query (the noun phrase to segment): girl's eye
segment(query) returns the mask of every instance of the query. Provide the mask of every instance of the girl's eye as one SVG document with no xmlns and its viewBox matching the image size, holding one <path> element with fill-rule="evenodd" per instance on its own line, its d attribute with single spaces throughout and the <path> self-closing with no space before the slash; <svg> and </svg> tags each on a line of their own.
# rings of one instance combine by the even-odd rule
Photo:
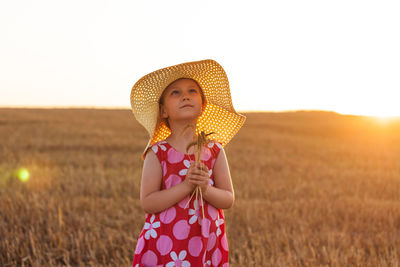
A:
<svg viewBox="0 0 400 267">
<path fill-rule="evenodd" d="M 189 90 L 192 92 L 196 92 L 196 90 L 194 89 Z"/>
<path fill-rule="evenodd" d="M 175 90 L 171 92 L 171 94 L 178 93 L 178 92 L 179 91 Z"/>
</svg>

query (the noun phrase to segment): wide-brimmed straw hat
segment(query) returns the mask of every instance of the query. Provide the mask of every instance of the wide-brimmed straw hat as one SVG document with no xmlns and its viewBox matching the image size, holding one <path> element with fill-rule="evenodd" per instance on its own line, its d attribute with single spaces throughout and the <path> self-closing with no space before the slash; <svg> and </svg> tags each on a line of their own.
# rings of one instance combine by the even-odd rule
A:
<svg viewBox="0 0 400 267">
<path fill-rule="evenodd" d="M 188 62 L 159 69 L 144 76 L 137 81 L 132 88 L 130 98 L 133 113 L 136 119 L 142 124 L 149 134 L 150 139 L 143 153 L 142 157 L 143 161 L 147 151 L 151 145 L 168 137 L 171 133 L 165 122 L 159 119 L 159 99 L 164 89 L 170 84 L 176 80 L 182 78 L 188 78 L 196 80 L 203 91 L 206 101 L 206 105 L 200 117 L 197 119 L 196 132 L 198 135 L 202 130 L 206 133 L 215 132 L 215 134 L 210 135 L 210 139 L 217 141 L 223 146 L 227 144 L 243 125 L 245 121 L 246 117 L 236 112 L 232 104 L 228 78 L 222 66 L 214 60 L 208 59 L 204 60 Z"/>
</svg>

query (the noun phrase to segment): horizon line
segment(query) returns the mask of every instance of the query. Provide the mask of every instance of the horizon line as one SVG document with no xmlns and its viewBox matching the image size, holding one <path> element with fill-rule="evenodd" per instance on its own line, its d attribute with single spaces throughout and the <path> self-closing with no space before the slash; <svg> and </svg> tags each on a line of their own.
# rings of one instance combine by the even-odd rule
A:
<svg viewBox="0 0 400 267">
<path fill-rule="evenodd" d="M 343 115 L 358 116 L 366 117 L 387 118 L 400 119 L 400 115 L 389 116 L 369 115 L 362 114 L 358 113 L 343 113 L 336 111 L 332 110 L 316 109 L 293 109 L 271 110 L 235 110 L 238 114 L 243 113 L 277 113 L 300 112 L 320 112 L 335 113 L 339 115 Z M 56 106 L 34 105 L 0 105 L 0 109 L 6 108 L 27 109 L 96 109 L 119 110 L 131 110 L 131 107 L 115 106 L 81 106 L 77 105 L 73 106 L 66 106 L 60 105 Z"/>
</svg>

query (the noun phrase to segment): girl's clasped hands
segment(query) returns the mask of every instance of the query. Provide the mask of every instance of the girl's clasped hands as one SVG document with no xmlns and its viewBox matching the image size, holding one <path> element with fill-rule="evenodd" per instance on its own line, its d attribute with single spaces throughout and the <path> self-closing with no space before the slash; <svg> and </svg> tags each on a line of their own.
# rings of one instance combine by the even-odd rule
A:
<svg viewBox="0 0 400 267">
<path fill-rule="evenodd" d="M 192 162 L 192 163 L 188 169 L 184 182 L 188 183 L 188 184 L 192 185 L 193 189 L 195 189 L 197 185 L 198 185 L 204 194 L 207 189 L 209 184 L 210 175 L 209 177 L 209 170 L 207 166 L 202 162 L 196 163 L 197 162 Z"/>
</svg>

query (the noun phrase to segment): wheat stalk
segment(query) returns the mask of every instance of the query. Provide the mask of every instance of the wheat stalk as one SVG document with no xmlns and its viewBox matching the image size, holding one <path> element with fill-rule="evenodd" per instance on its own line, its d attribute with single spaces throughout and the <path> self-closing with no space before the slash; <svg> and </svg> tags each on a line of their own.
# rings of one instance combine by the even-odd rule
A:
<svg viewBox="0 0 400 267">
<path fill-rule="evenodd" d="M 201 160 L 202 149 L 204 145 L 209 143 L 211 141 L 206 137 L 209 135 L 213 134 L 214 132 L 209 133 L 207 134 L 203 131 L 196 137 L 196 133 L 194 136 L 194 141 L 188 144 L 186 148 L 186 152 L 188 152 L 189 148 L 192 146 L 196 146 L 197 152 L 196 150 L 195 157 L 195 162 L 200 164 Z M 196 194 L 195 199 L 198 200 L 198 195 L 200 192 L 200 198 L 202 202 L 202 209 L 203 219 L 204 217 L 204 205 L 201 187 L 197 186 L 196 187 L 187 203 L 186 202 L 185 209 L 186 209 L 188 204 L 189 204 L 194 194 Z M 182 135 L 189 129 L 187 128 L 192 128 L 196 131 L 196 127 L 192 124 L 188 124 L 182 131 Z"/>
</svg>

